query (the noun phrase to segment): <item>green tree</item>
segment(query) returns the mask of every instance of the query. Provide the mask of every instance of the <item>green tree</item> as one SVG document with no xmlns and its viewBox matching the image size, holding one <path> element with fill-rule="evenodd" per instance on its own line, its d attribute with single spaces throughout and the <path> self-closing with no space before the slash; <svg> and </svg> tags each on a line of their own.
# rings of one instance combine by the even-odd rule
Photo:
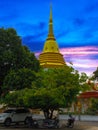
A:
<svg viewBox="0 0 98 130">
<path fill-rule="evenodd" d="M 15 51 L 18 55 L 21 47 L 21 40 L 19 36 L 17 36 L 17 34 L 15 30 L 11 28 L 8 29 L 0 28 L 0 86 L 2 85 L 3 81 L 3 80 L 5 76 L 8 72 L 10 69 L 14 64 L 13 64 L 15 60 Z M 19 49 L 18 51 L 18 47 Z"/>
<path fill-rule="evenodd" d="M 98 114 L 98 99 L 96 98 L 97 99 L 94 98 L 89 99 L 91 100 L 91 104 L 87 110 L 87 113 L 90 114 L 94 115 Z"/>
<path fill-rule="evenodd" d="M 27 88 L 25 89 L 19 90 L 21 91 L 16 91 L 7 95 L 6 96 L 4 101 L 6 102 L 4 103 L 8 103 L 8 105 L 18 106 L 22 105 L 26 107 L 37 108 L 41 109 L 44 112 L 45 118 L 52 118 L 54 110 L 58 110 L 59 108 L 64 107 L 65 108 L 70 107 L 71 103 L 76 100 L 77 96 L 77 95 L 81 89 L 81 85 L 79 82 L 79 73 L 72 68 L 67 66 L 63 68 L 54 69 L 42 70 L 37 74 L 37 77 L 35 81 L 32 85 L 32 89 Z M 17 103 L 15 103 L 14 99 L 17 99 Z"/>
<path fill-rule="evenodd" d="M 85 91 L 93 89 L 92 88 L 92 86 L 87 83 L 88 78 L 90 78 L 85 74 L 87 73 L 81 73 L 80 76 L 79 81 L 81 85 L 81 92 L 85 92 Z"/>
<path fill-rule="evenodd" d="M 9 90 L 9 91 L 13 91 L 22 89 L 27 88 L 31 88 L 32 84 L 32 82 L 36 80 L 36 73 L 30 69 L 24 68 L 20 69 L 16 70 L 18 71 L 12 70 L 11 70 L 7 76 L 5 78 L 3 86 L 4 91 Z"/>
<path fill-rule="evenodd" d="M 6 76 L 9 75 L 10 71 L 14 70 L 17 71 L 19 70 L 17 69 L 26 68 L 33 70 L 31 71 L 35 71 L 37 72 L 39 70 L 40 66 L 39 67 L 39 62 L 36 58 L 33 52 L 32 54 L 29 49 L 25 46 L 22 46 L 21 38 L 18 36 L 16 31 L 12 28 L 4 29 L 5 28 L 0 28 L 0 94 L 4 93 L 3 92 L 2 88 L 3 86 L 3 84 L 7 86 L 8 85 L 4 83 L 5 79 Z"/>
</svg>

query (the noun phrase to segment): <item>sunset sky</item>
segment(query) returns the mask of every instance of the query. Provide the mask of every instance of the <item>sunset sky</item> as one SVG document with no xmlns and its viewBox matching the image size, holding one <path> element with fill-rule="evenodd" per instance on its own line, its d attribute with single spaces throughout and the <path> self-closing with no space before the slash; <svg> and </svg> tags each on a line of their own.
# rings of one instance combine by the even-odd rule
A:
<svg viewBox="0 0 98 130">
<path fill-rule="evenodd" d="M 69 62 L 73 62 L 73 67 L 80 72 L 84 72 L 90 75 L 95 71 L 98 66 L 98 0 L 0 0 L 0 27 L 8 28 L 11 27 L 15 28 L 19 36 L 21 36 L 22 41 L 23 45 L 24 45 L 28 46 L 30 50 L 36 54 L 36 57 L 42 51 L 48 32 L 48 25 L 50 9 L 50 3 L 52 3 L 53 19 L 53 23 L 54 33 L 55 37 L 60 49 L 60 51 L 63 55 L 67 64 L 69 64 Z"/>
</svg>

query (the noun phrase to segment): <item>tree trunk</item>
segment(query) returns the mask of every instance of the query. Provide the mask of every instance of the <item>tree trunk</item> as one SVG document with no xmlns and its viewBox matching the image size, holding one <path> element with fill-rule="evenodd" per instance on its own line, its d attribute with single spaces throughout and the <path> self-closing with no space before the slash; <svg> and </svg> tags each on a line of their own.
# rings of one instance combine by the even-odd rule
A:
<svg viewBox="0 0 98 130">
<path fill-rule="evenodd" d="M 43 110 L 45 118 L 46 119 L 52 119 L 53 117 L 53 111 L 55 110 L 51 109 L 46 109 L 44 110 Z"/>
</svg>

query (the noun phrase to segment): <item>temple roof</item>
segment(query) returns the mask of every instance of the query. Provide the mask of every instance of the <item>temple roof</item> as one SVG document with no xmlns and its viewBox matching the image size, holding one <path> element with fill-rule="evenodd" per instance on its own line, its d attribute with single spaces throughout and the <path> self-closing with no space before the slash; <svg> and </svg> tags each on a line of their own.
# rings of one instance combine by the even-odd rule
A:
<svg viewBox="0 0 98 130">
<path fill-rule="evenodd" d="M 84 92 L 79 95 L 78 98 L 98 98 L 98 91 L 91 91 L 87 92 Z"/>
</svg>

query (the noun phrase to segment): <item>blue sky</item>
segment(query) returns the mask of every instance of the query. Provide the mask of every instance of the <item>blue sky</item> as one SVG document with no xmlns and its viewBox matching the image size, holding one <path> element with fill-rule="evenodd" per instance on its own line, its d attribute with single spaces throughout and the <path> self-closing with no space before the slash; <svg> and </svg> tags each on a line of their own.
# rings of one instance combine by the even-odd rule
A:
<svg viewBox="0 0 98 130">
<path fill-rule="evenodd" d="M 60 49 L 60 51 L 64 56 L 66 63 L 72 62 L 73 63 L 73 67 L 81 72 L 86 72 L 89 76 L 94 71 L 95 71 L 98 66 L 98 0 L 3 0 L 1 1 L 0 2 L 0 27 L 4 27 L 7 28 L 12 27 L 16 29 L 17 33 L 21 36 L 23 44 L 28 46 L 30 50 L 34 52 L 36 55 L 40 53 L 42 51 L 44 43 L 46 39 L 48 31 L 48 25 L 50 9 L 50 3 L 52 2 L 53 17 L 53 21 L 54 33 L 55 37 Z"/>
</svg>

